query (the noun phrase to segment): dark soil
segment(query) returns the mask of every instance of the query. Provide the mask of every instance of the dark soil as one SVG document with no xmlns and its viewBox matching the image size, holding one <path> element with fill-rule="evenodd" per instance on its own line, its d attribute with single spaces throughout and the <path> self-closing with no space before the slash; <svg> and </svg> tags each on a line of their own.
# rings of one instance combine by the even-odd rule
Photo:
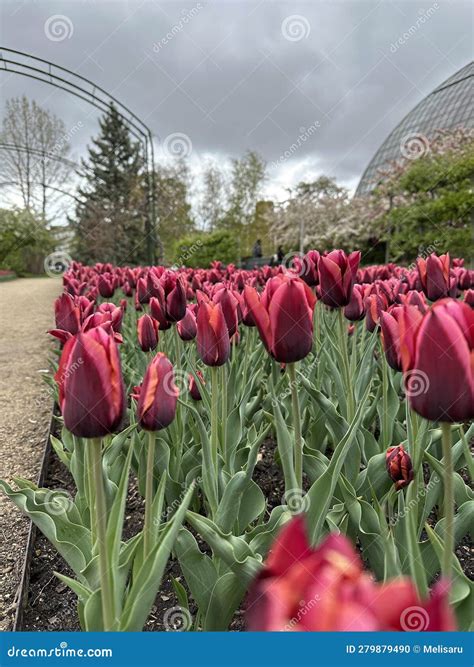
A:
<svg viewBox="0 0 474 667">
<path fill-rule="evenodd" d="M 27 604 L 24 613 L 21 631 L 80 631 L 76 608 L 76 596 L 67 586 L 58 580 L 54 571 L 73 577 L 73 573 L 62 558 L 38 530 L 32 558 Z M 284 485 L 280 467 L 274 462 L 275 442 L 269 439 L 263 443 L 255 471 L 254 479 L 261 487 L 268 500 L 268 511 L 281 504 L 284 492 Z M 176 560 L 170 559 L 156 600 L 144 629 L 146 631 L 165 631 L 164 617 L 169 608 L 180 606 L 171 581 L 176 578 L 186 589 L 186 583 L 181 574 L 179 564 Z M 124 538 L 128 539 L 141 529 L 144 513 L 144 505 L 135 481 L 132 477 L 129 488 L 124 529 Z M 48 474 L 45 483 L 46 487 L 63 489 L 71 494 L 74 494 L 74 482 L 69 472 L 52 451 Z M 237 611 L 229 628 L 232 632 L 244 630 L 243 606 Z M 197 612 L 197 606 L 190 600 L 190 614 L 193 619 Z M 195 535 L 202 552 L 209 551 L 207 546 Z"/>
<path fill-rule="evenodd" d="M 21 630 L 28 631 L 79 631 L 80 627 L 77 619 L 75 595 L 68 587 L 60 582 L 54 574 L 55 571 L 71 576 L 74 575 L 63 560 L 42 534 L 38 532 L 33 552 L 28 597 Z M 268 513 L 283 502 L 284 490 L 284 483 L 280 466 L 275 461 L 275 441 L 268 438 L 262 445 L 254 476 L 266 497 Z M 186 589 L 186 583 L 181 574 L 179 564 L 176 560 L 170 559 L 156 600 L 144 629 L 146 631 L 165 631 L 164 616 L 171 607 L 180 606 L 172 584 L 173 578 L 178 580 Z M 143 500 L 138 492 L 135 480 L 131 479 L 127 503 L 124 535 L 126 539 L 132 537 L 141 527 L 143 519 Z M 64 490 L 74 493 L 74 483 L 69 473 L 53 452 L 45 487 L 66 489 Z M 456 548 L 456 554 L 464 571 L 469 578 L 474 580 L 474 548 L 468 536 Z M 231 622 L 230 631 L 241 631 L 245 629 L 244 616 L 245 600 Z M 193 619 L 198 610 L 190 598 L 190 614 Z M 196 535 L 201 551 L 209 551 L 206 545 Z M 304 483 L 305 488 L 309 487 L 308 479 Z"/>
</svg>

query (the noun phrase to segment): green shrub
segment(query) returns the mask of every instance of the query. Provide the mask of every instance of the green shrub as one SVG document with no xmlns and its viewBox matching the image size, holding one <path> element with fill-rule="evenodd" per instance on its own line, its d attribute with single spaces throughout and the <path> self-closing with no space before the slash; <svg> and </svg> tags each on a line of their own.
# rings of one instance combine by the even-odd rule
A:
<svg viewBox="0 0 474 667">
<path fill-rule="evenodd" d="M 204 232 L 191 234 L 180 239 L 175 243 L 173 253 L 173 263 L 180 266 L 183 265 L 195 268 L 207 268 L 213 260 L 218 260 L 225 264 L 238 262 L 239 256 L 239 249 L 237 240 L 234 234 L 224 231 L 209 233 Z"/>
<path fill-rule="evenodd" d="M 0 269 L 13 271 L 20 276 L 27 274 L 36 274 L 45 272 L 43 266 L 45 257 L 54 250 L 55 243 L 53 235 L 47 228 L 43 221 L 35 218 L 31 213 L 21 210 L 14 210 L 0 209 Z"/>
</svg>

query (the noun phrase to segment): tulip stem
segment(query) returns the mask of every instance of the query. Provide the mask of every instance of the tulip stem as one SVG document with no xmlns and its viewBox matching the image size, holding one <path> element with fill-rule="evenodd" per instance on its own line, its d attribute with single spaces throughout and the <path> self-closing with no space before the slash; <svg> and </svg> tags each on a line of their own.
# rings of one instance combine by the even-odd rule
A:
<svg viewBox="0 0 474 667">
<path fill-rule="evenodd" d="M 294 460 L 295 475 L 299 490 L 302 490 L 303 482 L 303 452 L 302 435 L 300 409 L 298 391 L 296 378 L 295 363 L 290 363 L 287 365 L 289 377 L 292 401 L 293 423 L 295 433 Z"/>
<path fill-rule="evenodd" d="M 218 402 L 219 398 L 218 394 L 219 388 L 219 383 L 218 368 L 212 365 L 211 370 L 211 450 L 212 460 L 217 482 L 218 470 L 218 426 L 219 428 L 218 419 Z"/>
<path fill-rule="evenodd" d="M 152 513 L 154 482 L 154 471 L 155 453 L 156 437 L 154 431 L 148 431 L 147 434 L 148 448 L 147 455 L 145 493 L 145 507 L 144 528 L 143 551 L 143 558 L 145 560 L 151 550 L 152 522 Z"/>
<path fill-rule="evenodd" d="M 444 513 L 445 515 L 444 546 L 442 569 L 442 576 L 451 580 L 452 558 L 454 550 L 454 534 L 453 530 L 454 524 L 454 503 L 453 470 L 452 447 L 451 427 L 450 423 L 445 422 L 441 422 L 444 472 Z"/>
<path fill-rule="evenodd" d="M 347 420 L 349 424 L 352 422 L 355 410 L 354 405 L 354 397 L 351 382 L 348 354 L 346 329 L 344 319 L 343 309 L 339 307 L 338 313 L 340 348 L 342 356 L 344 377 L 345 383 L 347 402 Z"/>
<path fill-rule="evenodd" d="M 113 593 L 113 589 L 111 581 L 111 570 L 109 566 L 107 551 L 107 527 L 106 523 L 107 511 L 102 466 L 102 446 L 100 438 L 92 438 L 90 444 L 90 457 L 89 462 L 93 470 L 97 535 L 97 539 L 99 562 L 99 569 L 101 588 L 101 595 L 103 618 L 103 626 L 105 631 L 111 631 L 113 628 L 115 615 L 114 610 Z"/>
<path fill-rule="evenodd" d="M 382 343 L 380 338 L 380 361 L 382 368 L 382 416 L 381 435 L 382 447 L 385 449 L 391 445 L 388 435 L 389 431 L 389 426 L 388 422 L 389 418 L 388 405 L 388 365 L 385 358 L 385 355 Z"/>
<path fill-rule="evenodd" d="M 86 459 L 87 481 L 88 502 L 89 508 L 90 522 L 91 536 L 92 554 L 95 555 L 97 546 L 97 530 L 95 510 L 95 486 L 94 481 L 93 460 L 90 444 L 86 441 L 85 453 Z"/>
<path fill-rule="evenodd" d="M 227 378 L 227 374 L 226 365 L 224 364 L 221 371 L 222 388 L 221 407 L 221 419 L 222 423 L 221 436 L 221 444 L 222 454 L 227 465 L 227 419 L 228 413 Z"/>
</svg>

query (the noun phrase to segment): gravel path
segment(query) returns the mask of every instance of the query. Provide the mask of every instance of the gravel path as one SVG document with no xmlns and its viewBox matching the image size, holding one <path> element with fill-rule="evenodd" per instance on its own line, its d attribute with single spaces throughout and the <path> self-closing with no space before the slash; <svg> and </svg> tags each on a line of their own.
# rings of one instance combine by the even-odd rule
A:
<svg viewBox="0 0 474 667">
<path fill-rule="evenodd" d="M 14 476 L 21 476 L 36 481 L 49 425 L 52 402 L 41 372 L 48 368 L 48 358 L 53 345 L 52 339 L 44 332 L 54 325 L 53 301 L 61 289 L 60 279 L 32 278 L 0 283 L 0 402 L 2 409 L 0 424 L 0 477 L 10 482 Z M 16 608 L 17 598 L 29 525 L 28 521 L 4 495 L 0 493 L 0 630 L 11 630 Z"/>
</svg>

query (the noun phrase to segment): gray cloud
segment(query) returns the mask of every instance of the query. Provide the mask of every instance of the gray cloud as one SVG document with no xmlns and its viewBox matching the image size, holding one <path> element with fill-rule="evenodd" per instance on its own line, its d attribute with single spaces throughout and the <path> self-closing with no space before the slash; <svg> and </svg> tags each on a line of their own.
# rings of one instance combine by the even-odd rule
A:
<svg viewBox="0 0 474 667">
<path fill-rule="evenodd" d="M 70 68 L 109 90 L 146 121 L 159 141 L 175 132 L 185 133 L 192 140 L 194 162 L 205 154 L 227 156 L 240 154 L 249 147 L 258 150 L 269 163 L 278 161 L 311 125 L 319 126 L 298 148 L 269 172 L 277 187 L 289 185 L 291 180 L 326 173 L 354 186 L 370 158 L 390 130 L 422 97 L 471 58 L 472 13 L 470 3 L 456 0 L 431 2 L 357 0 L 309 2 L 182 2 L 87 0 L 3 1 L 1 10 L 2 46 L 24 50 Z M 1 100 L 24 93 L 55 111 L 69 127 L 82 120 L 83 128 L 75 135 L 73 149 L 78 156 L 97 129 L 97 112 L 88 105 L 46 85 L 1 72 Z M 64 39 L 49 39 L 44 25 L 54 15 L 66 16 L 73 29 Z"/>
</svg>

